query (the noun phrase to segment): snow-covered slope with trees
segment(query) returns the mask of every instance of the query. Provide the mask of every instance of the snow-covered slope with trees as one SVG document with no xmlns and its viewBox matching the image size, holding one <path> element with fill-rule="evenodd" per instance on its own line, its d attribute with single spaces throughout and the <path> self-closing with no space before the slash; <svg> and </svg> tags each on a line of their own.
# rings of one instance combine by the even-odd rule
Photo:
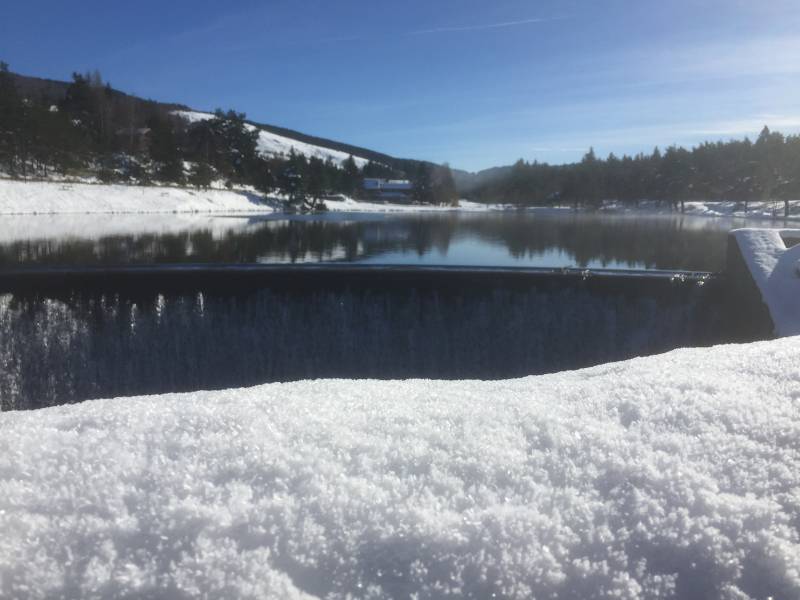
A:
<svg viewBox="0 0 800 600">
<path fill-rule="evenodd" d="M 218 392 L 98 401 L 32 412 L 0 414 L 0 598 L 192 597 L 223 598 L 469 597 L 476 598 L 799 598 L 800 590 L 800 337 L 747 345 L 688 350 L 575 372 L 501 382 L 387 382 L 315 381 Z"/>
<path fill-rule="evenodd" d="M 341 164 L 351 156 L 344 152 L 311 144 L 276 134 L 257 127 L 251 124 L 245 126 L 251 131 L 258 130 L 258 150 L 265 157 L 288 157 L 292 150 L 297 154 L 304 155 L 309 158 L 313 157 L 322 159 L 324 161 L 331 160 L 335 163 Z M 174 114 L 191 123 L 213 119 L 214 114 L 194 111 L 175 111 Z M 362 168 L 370 161 L 362 157 L 354 156 L 354 160 L 358 168 Z"/>
</svg>

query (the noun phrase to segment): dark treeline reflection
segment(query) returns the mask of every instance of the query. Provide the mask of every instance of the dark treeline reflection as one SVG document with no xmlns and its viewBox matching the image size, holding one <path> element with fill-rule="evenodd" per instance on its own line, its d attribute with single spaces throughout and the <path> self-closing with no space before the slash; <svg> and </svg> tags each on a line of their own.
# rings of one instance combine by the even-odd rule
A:
<svg viewBox="0 0 800 600">
<path fill-rule="evenodd" d="M 529 213 L 493 213 L 485 214 L 465 214 L 345 217 L 338 215 L 310 218 L 219 219 L 221 227 L 198 226 L 171 233 L 146 232 L 108 235 L 87 233 L 64 235 L 49 233 L 46 237 L 18 236 L 0 244 L 0 267 L 58 265 L 92 265 L 168 263 L 245 263 L 268 262 L 366 261 L 393 264 L 433 263 L 459 265 L 472 265 L 478 256 L 481 265 L 605 267 L 721 271 L 725 264 L 727 232 L 738 224 L 733 221 L 681 216 L 633 217 L 629 216 L 573 214 L 543 216 Z"/>
<path fill-rule="evenodd" d="M 728 233 L 734 226 L 732 221 L 716 221 L 694 217 L 649 217 L 641 218 L 622 216 L 577 215 L 540 218 L 516 218 L 512 215 L 502 215 L 495 219 L 475 220 L 469 229 L 476 235 L 503 245 L 514 259 L 524 261 L 531 256 L 557 250 L 570 254 L 574 266 L 595 268 L 613 266 L 624 268 L 671 269 L 706 271 L 722 271 L 725 266 Z"/>
</svg>

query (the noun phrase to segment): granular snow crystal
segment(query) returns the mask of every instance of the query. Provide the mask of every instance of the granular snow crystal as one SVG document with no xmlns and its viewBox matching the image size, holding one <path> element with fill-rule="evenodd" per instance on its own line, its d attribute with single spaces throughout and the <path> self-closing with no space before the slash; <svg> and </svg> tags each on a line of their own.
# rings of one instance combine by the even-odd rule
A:
<svg viewBox="0 0 800 600">
<path fill-rule="evenodd" d="M 97 401 L 43 410 L 0 414 L 0 598 L 515 598 L 524 599 L 651 598 L 800 599 L 800 337 L 747 345 L 688 350 L 573 372 L 501 382 L 369 381 L 313 381 L 225 391 Z"/>
</svg>

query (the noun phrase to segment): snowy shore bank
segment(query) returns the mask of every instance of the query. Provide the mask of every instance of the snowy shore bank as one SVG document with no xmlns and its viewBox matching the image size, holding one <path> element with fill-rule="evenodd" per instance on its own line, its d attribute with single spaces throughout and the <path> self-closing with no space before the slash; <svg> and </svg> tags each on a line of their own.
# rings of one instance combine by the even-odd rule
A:
<svg viewBox="0 0 800 600">
<path fill-rule="evenodd" d="M 744 202 L 722 201 L 691 201 L 685 202 L 683 213 L 655 201 L 640 202 L 638 206 L 633 207 L 614 202 L 605 204 L 600 210 L 610 212 L 663 214 L 711 217 L 731 217 L 739 219 L 770 220 L 800 220 L 799 201 L 791 201 L 790 206 L 791 212 L 789 218 L 785 217 L 785 209 L 783 201 L 762 201 L 748 202 L 746 211 Z"/>
<path fill-rule="evenodd" d="M 0 414 L 0 596 L 20 599 L 44 597 L 185 597 L 266 598 L 422 597 L 591 598 L 800 598 L 800 394 L 800 337 L 748 345 L 686 350 L 580 371 L 502 382 L 379 382 L 315 381 L 218 392 L 98 401 L 32 412 Z"/>
<path fill-rule="evenodd" d="M 134 186 L 79 183 L 27 182 L 0 179 L 0 214 L 62 214 L 115 213 L 207 213 L 218 212 L 267 213 L 275 211 L 273 206 L 258 195 L 244 191 L 212 189 L 199 191 L 191 188 Z"/>
<path fill-rule="evenodd" d="M 355 200 L 351 198 L 343 198 L 339 200 L 326 200 L 325 203 L 328 210 L 332 212 L 404 213 L 414 213 L 468 212 L 480 212 L 504 210 L 511 210 L 511 208 L 503 205 L 478 203 L 465 200 L 461 200 L 458 207 L 428 205 L 396 204 Z"/>
<path fill-rule="evenodd" d="M 28 182 L 0 179 L 0 215 L 54 214 L 125 214 L 164 213 L 244 213 L 259 214 L 272 213 L 280 209 L 280 201 L 274 198 L 266 199 L 251 191 L 219 189 L 197 190 L 193 188 L 132 186 L 91 183 Z M 419 212 L 480 211 L 503 209 L 498 205 L 487 205 L 464 201 L 459 208 L 432 206 L 403 205 L 386 203 L 363 202 L 343 197 L 339 200 L 327 200 L 326 205 L 331 212 Z"/>
</svg>

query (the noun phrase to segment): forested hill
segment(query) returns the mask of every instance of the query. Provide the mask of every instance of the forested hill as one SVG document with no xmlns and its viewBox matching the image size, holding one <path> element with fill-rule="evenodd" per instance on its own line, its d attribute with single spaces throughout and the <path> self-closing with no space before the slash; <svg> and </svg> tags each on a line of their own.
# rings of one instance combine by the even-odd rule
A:
<svg viewBox="0 0 800 600">
<path fill-rule="evenodd" d="M 363 178 L 412 179 L 415 200 L 421 203 L 455 203 L 458 197 L 449 167 L 426 162 L 400 159 L 374 151 L 302 134 L 288 129 L 254 123 L 237 111 L 196 112 L 185 106 L 147 100 L 115 90 L 99 73 L 74 74 L 70 83 L 14 75 L 5 63 L 0 62 L 0 174 L 16 179 L 78 177 L 99 179 L 103 183 L 189 185 L 204 188 L 221 184 L 231 187 L 251 186 L 266 195 L 281 194 L 290 203 L 318 209 L 323 198 L 334 194 L 361 195 Z"/>
<path fill-rule="evenodd" d="M 782 201 L 788 216 L 791 200 L 800 200 L 800 135 L 783 135 L 765 127 L 757 138 L 704 143 L 690 149 L 675 146 L 636 155 L 597 157 L 591 148 L 580 162 L 560 166 L 522 160 L 509 167 L 500 167 L 473 174 L 421 161 L 399 159 L 382 153 L 247 120 L 244 114 L 233 112 L 198 113 L 185 106 L 147 100 L 113 89 L 98 73 L 74 74 L 71 83 L 14 75 L 0 61 L 0 173 L 21 178 L 51 177 L 55 174 L 97 177 L 100 181 L 139 184 L 159 183 L 207 187 L 213 183 L 252 186 L 268 195 L 276 191 L 289 198 L 320 198 L 332 194 L 359 195 L 363 178 L 376 177 L 411 179 L 416 201 L 424 203 L 454 203 L 459 195 L 487 203 L 505 202 L 522 206 L 560 204 L 595 207 L 609 200 L 635 205 L 646 199 L 676 205 L 689 201 Z"/>
<path fill-rule="evenodd" d="M 770 201 L 782 203 L 788 217 L 791 201 L 800 199 L 800 135 L 784 135 L 765 126 L 755 140 L 745 139 L 703 143 L 691 149 L 674 146 L 635 155 L 598 157 L 591 148 L 578 163 L 557 165 L 519 160 L 514 166 L 485 171 L 477 174 L 454 174 L 461 190 L 476 201 L 505 202 L 521 205 L 569 204 L 575 206 L 597 206 L 609 200 L 637 206 L 640 201 L 651 200 L 677 206 L 689 201 L 734 201 L 746 204 L 750 201 Z"/>
<path fill-rule="evenodd" d="M 394 166 L 401 170 L 418 161 L 397 158 L 381 152 L 300 132 L 288 128 L 247 120 L 252 124 L 262 130 L 303 143 L 340 152 L 387 165 Z M 72 82 L 54 80 L 28 76 L 10 72 L 19 93 L 24 97 L 38 99 L 47 99 L 52 105 L 58 105 L 63 101 Z M 193 110 L 183 104 L 146 100 L 115 89 L 108 84 L 108 92 L 120 101 L 125 101 L 133 107 L 133 113 L 141 116 L 137 125 L 144 127 L 147 115 L 155 111 Z M 85 77 L 99 82 L 102 78 L 99 74 L 90 74 Z"/>
</svg>

